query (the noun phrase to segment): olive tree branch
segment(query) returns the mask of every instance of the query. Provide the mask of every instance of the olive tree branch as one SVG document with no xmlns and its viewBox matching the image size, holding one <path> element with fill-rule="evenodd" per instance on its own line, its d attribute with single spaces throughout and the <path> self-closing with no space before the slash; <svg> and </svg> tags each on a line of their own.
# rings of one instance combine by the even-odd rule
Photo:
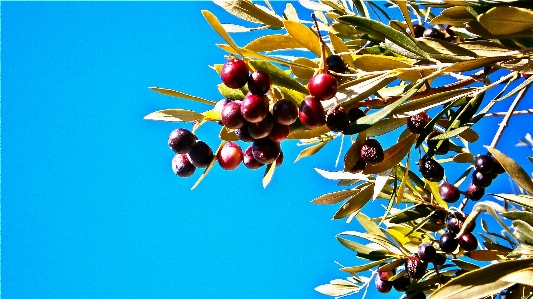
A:
<svg viewBox="0 0 533 299">
<path fill-rule="evenodd" d="M 495 148 L 498 142 L 502 135 L 504 130 L 508 124 L 510 120 L 511 115 L 513 115 L 513 113 L 521 99 L 522 99 L 529 88 L 529 86 L 527 86 L 519 92 L 513 102 L 510 106 L 504 118 L 500 124 L 498 130 L 495 135 L 490 145 L 490 147 Z"/>
</svg>

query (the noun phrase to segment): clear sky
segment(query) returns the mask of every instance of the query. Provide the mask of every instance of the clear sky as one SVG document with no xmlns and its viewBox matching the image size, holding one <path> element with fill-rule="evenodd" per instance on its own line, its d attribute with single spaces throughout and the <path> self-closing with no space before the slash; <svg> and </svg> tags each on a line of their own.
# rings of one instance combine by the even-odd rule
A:
<svg viewBox="0 0 533 299">
<path fill-rule="evenodd" d="M 2 296 L 9 298 L 329 298 L 314 291 L 315 287 L 336 278 L 347 278 L 334 261 L 349 266 L 359 263 L 354 254 L 335 241 L 335 235 L 341 231 L 361 229 L 358 224 L 329 220 L 339 206 L 316 206 L 309 202 L 317 196 L 340 189 L 335 183 L 321 178 L 312 167 L 334 170 L 339 141 L 332 142 L 318 155 L 293 163 L 299 151 L 295 142 L 284 142 L 285 162 L 276 172 L 270 185 L 264 190 L 261 181 L 264 170 L 250 171 L 242 166 L 228 173 L 216 166 L 196 190 L 189 191 L 201 172 L 188 179 L 180 179 L 173 174 L 170 166 L 173 154 L 166 144 L 169 133 L 177 127 L 191 128 L 190 124 L 166 123 L 143 120 L 144 116 L 159 109 L 180 108 L 204 111 L 208 106 L 159 94 L 149 90 L 150 86 L 166 87 L 214 100 L 221 99 L 216 86 L 221 80 L 207 65 L 224 62 L 225 53 L 213 44 L 223 42 L 204 20 L 199 10 L 208 9 L 224 21 L 237 22 L 234 18 L 209 1 L 185 2 L 2 2 L 2 9 L 2 275 Z M 215 149 L 218 145 L 218 126 L 214 124 L 201 127 L 197 135 Z M 502 142 L 513 146 L 528 130 L 515 122 Z M 258 34 L 234 34 L 237 43 L 244 45 Z M 512 147 L 517 154 L 527 155 L 531 149 Z M 400 294 L 393 291 L 379 298 L 398 298 Z M 378 297 L 372 284 L 367 298 Z M 476 146 L 490 143 L 492 133 Z M 497 120 L 488 122 L 493 133 Z"/>
</svg>

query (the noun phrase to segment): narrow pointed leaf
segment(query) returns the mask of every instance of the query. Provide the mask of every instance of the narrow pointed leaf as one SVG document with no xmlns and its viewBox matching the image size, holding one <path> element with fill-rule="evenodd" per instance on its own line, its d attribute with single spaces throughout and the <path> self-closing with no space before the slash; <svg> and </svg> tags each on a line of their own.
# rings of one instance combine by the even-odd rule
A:
<svg viewBox="0 0 533 299">
<path fill-rule="evenodd" d="M 283 25 L 282 21 L 276 16 L 265 11 L 261 9 L 255 5 L 250 1 L 244 0 L 235 0 L 229 1 L 217 0 L 212 1 L 223 8 L 228 12 L 244 20 L 256 23 L 269 25 L 271 26 L 282 27 Z"/>
<path fill-rule="evenodd" d="M 267 185 L 269 184 L 273 177 L 276 166 L 275 168 L 276 161 L 272 163 L 267 165 L 264 176 L 262 180 L 263 187 L 266 188 Z"/>
<path fill-rule="evenodd" d="M 380 22 L 373 20 L 357 16 L 339 16 L 339 21 L 345 22 L 364 29 L 382 37 L 390 40 L 396 44 L 414 53 L 423 57 L 427 57 L 427 54 L 410 38 L 401 32 L 392 28 L 392 27 L 385 25 Z"/>
<path fill-rule="evenodd" d="M 337 240 L 344 246 L 349 249 L 356 252 L 358 257 L 364 258 L 369 260 L 378 261 L 391 257 L 391 255 L 386 253 L 353 241 L 343 238 L 337 236 Z"/>
<path fill-rule="evenodd" d="M 486 12 L 478 16 L 479 23 L 494 35 L 506 35 L 520 32 L 533 27 L 533 11 L 529 9 L 507 6 L 499 6 L 492 8 Z"/>
<path fill-rule="evenodd" d="M 392 104 L 389 105 L 375 113 L 365 116 L 357 120 L 355 124 L 350 125 L 344 132 L 344 134 L 353 134 L 358 133 L 370 127 L 376 123 L 380 120 L 386 117 L 395 109 L 399 106 L 406 101 L 424 85 L 425 80 L 420 80 L 420 82 L 417 82 L 404 96 Z"/>
<path fill-rule="evenodd" d="M 236 53 L 241 54 L 239 55 L 244 56 L 239 48 L 230 36 L 226 31 L 216 16 L 209 11 L 207 10 L 202 10 L 202 14 L 209 24 L 222 38 L 225 41 L 234 49 Z"/>
<path fill-rule="evenodd" d="M 333 219 L 341 219 L 347 216 L 360 210 L 370 199 L 372 195 L 373 191 L 373 185 L 368 185 L 355 195 L 353 196 L 347 201 L 343 204 L 333 217 Z"/>
<path fill-rule="evenodd" d="M 175 90 L 164 88 L 154 87 L 150 87 L 150 89 L 157 92 L 165 95 L 177 97 L 186 99 L 202 103 L 212 105 L 217 104 L 213 101 L 194 96 L 183 93 Z"/>
<path fill-rule="evenodd" d="M 287 35 L 276 34 L 274 35 L 268 35 L 262 36 L 254 40 L 247 44 L 244 48 L 252 51 L 259 52 L 272 51 L 286 49 L 295 49 L 302 48 L 302 45 L 296 40 L 292 37 Z"/>
<path fill-rule="evenodd" d="M 267 61 L 259 60 L 253 60 L 248 62 L 257 70 L 261 70 L 269 73 L 272 79 L 273 84 L 281 86 L 292 89 L 305 94 L 308 94 L 308 90 L 304 86 L 299 83 L 293 78 L 286 73 L 281 69 L 273 64 Z"/>
<path fill-rule="evenodd" d="M 287 20 L 283 21 L 284 26 L 288 33 L 304 47 L 310 50 L 311 52 L 320 57 L 321 55 L 321 48 L 320 43 L 316 34 L 308 27 L 299 22 Z"/>
<path fill-rule="evenodd" d="M 317 204 L 335 204 L 340 202 L 356 194 L 360 191 L 359 189 L 356 189 L 352 190 L 344 190 L 325 194 L 319 197 L 312 200 L 311 202 Z"/>
<path fill-rule="evenodd" d="M 363 173 L 368 174 L 380 173 L 389 169 L 395 166 L 403 160 L 406 156 L 409 151 L 416 140 L 416 134 L 410 134 L 410 135 L 392 146 L 384 151 L 384 160 L 378 164 L 369 165 L 364 169 Z"/>
<path fill-rule="evenodd" d="M 218 148 L 214 153 L 214 155 L 213 159 L 208 166 L 201 175 L 196 182 L 191 188 L 191 190 L 194 190 L 207 175 L 210 171 L 214 165 L 217 160 L 217 155 L 220 150 L 226 142 L 227 141 L 223 140 Z"/>
<path fill-rule="evenodd" d="M 240 89 L 235 89 L 227 87 L 224 83 L 221 83 L 217 85 L 217 87 L 221 95 L 226 98 L 232 100 L 240 100 L 244 99 L 246 93 L 244 92 Z"/>
<path fill-rule="evenodd" d="M 329 141 L 325 141 L 307 148 L 301 151 L 294 162 L 296 163 L 298 161 L 302 158 L 314 155 L 315 154 L 325 146 L 328 142 Z"/>
<path fill-rule="evenodd" d="M 327 179 L 334 180 L 362 180 L 367 181 L 369 180 L 369 176 L 359 173 L 354 174 L 352 173 L 340 171 L 334 172 L 327 171 L 316 168 L 314 168 L 320 175 Z"/>
<path fill-rule="evenodd" d="M 358 221 L 368 233 L 383 236 L 381 237 L 386 237 L 375 222 L 374 222 L 366 215 L 362 213 L 359 213 L 355 216 Z"/>
<path fill-rule="evenodd" d="M 521 260 L 509 261 L 490 265 L 486 267 L 468 272 L 450 281 L 435 291 L 428 299 L 447 299 L 482 298 L 489 295 L 497 293 L 501 290 L 506 288 L 514 284 L 514 282 L 508 282 L 502 279 L 507 275 L 533 266 L 533 259 L 525 259 Z"/>
<path fill-rule="evenodd" d="M 386 262 L 390 260 L 392 258 L 387 258 L 377 261 L 371 262 L 371 263 L 359 266 L 349 267 L 344 267 L 340 269 L 343 271 L 349 273 L 356 273 L 364 271 L 371 269 L 376 268 L 381 264 Z"/>
<path fill-rule="evenodd" d="M 308 139 L 320 136 L 327 133 L 331 131 L 330 130 L 326 125 L 324 125 L 320 127 L 315 129 L 309 130 L 303 129 L 292 131 L 291 132 L 287 138 L 287 139 L 291 140 L 292 139 Z"/>
<path fill-rule="evenodd" d="M 498 150 L 492 147 L 486 147 L 495 157 L 505 170 L 516 183 L 521 187 L 530 193 L 533 193 L 533 182 L 530 177 L 527 173 L 519 164 L 509 157 Z"/>
<path fill-rule="evenodd" d="M 149 120 L 163 121 L 172 122 L 190 122 L 202 120 L 204 117 L 203 115 L 194 111 L 179 109 L 168 109 L 164 110 L 161 110 L 153 112 L 145 116 L 144 119 Z"/>
</svg>

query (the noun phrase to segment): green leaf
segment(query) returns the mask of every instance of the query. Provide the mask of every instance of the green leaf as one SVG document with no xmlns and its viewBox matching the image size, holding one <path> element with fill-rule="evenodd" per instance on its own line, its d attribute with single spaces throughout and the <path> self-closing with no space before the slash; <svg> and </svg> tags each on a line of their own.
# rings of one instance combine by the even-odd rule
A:
<svg viewBox="0 0 533 299">
<path fill-rule="evenodd" d="M 256 23 L 279 27 L 283 27 L 283 24 L 279 17 L 273 14 L 267 12 L 253 4 L 251 1 L 243 0 L 236 0 L 228 1 L 218 0 L 214 0 L 213 2 L 235 16 L 244 20 Z"/>
<path fill-rule="evenodd" d="M 304 100 L 306 95 L 303 94 L 299 92 L 293 90 L 289 88 L 286 88 L 281 86 L 277 86 L 277 88 L 279 88 L 282 94 L 284 99 L 288 99 L 294 101 L 299 107 L 301 103 Z"/>
<path fill-rule="evenodd" d="M 383 236 L 371 234 L 356 232 L 358 231 L 346 231 L 339 234 L 340 235 L 346 235 L 353 236 L 365 239 L 378 245 L 382 247 L 391 253 L 396 254 L 402 254 L 399 248 L 391 241 Z"/>
<path fill-rule="evenodd" d="M 523 243 L 529 244 L 533 244 L 533 226 L 522 220 L 514 220 L 513 222 L 513 226 L 515 230 L 515 234 L 520 242 Z"/>
<path fill-rule="evenodd" d="M 304 94 L 308 94 L 308 90 L 304 86 L 299 83 L 293 78 L 286 73 L 281 69 L 273 64 L 267 61 L 261 60 L 253 60 L 248 63 L 255 69 L 264 71 L 270 74 L 273 84 L 285 87 L 291 89 L 293 89 Z"/>
<path fill-rule="evenodd" d="M 353 213 L 357 212 L 369 201 L 372 196 L 374 187 L 373 184 L 366 186 L 362 189 L 343 204 L 333 217 L 333 219 L 341 219 Z"/>
<path fill-rule="evenodd" d="M 380 261 L 387 258 L 392 258 L 392 256 L 386 253 L 381 250 L 377 250 L 373 248 L 366 246 L 350 240 L 343 238 L 337 236 L 337 240 L 344 246 L 349 249 L 356 252 L 358 257 L 364 258 L 369 260 Z"/>
<path fill-rule="evenodd" d="M 382 237 L 386 237 L 376 224 L 376 223 L 371 220 L 368 216 L 362 213 L 359 213 L 355 216 L 358 221 L 368 233 L 377 235 L 381 235 Z"/>
<path fill-rule="evenodd" d="M 515 211 L 510 211 L 502 213 L 500 214 L 504 217 L 511 220 L 521 220 L 532 225 L 533 225 L 533 212 L 513 210 Z M 531 202 L 533 205 L 533 198 L 531 198 Z"/>
<path fill-rule="evenodd" d="M 355 103 L 365 99 L 374 93 L 380 90 L 396 79 L 392 71 L 382 75 L 368 78 L 364 78 L 362 81 L 356 80 L 349 82 L 350 85 L 357 82 L 357 84 L 350 86 L 344 84 L 338 87 L 336 97 L 338 101 L 342 106 L 347 107 Z"/>
<path fill-rule="evenodd" d="M 406 123 L 406 119 L 404 118 L 390 118 L 386 119 L 383 119 L 377 122 L 372 126 L 366 130 L 367 137 L 371 137 L 380 136 L 395 130 L 405 125 Z"/>
<path fill-rule="evenodd" d="M 417 43 L 420 48 L 427 53 L 428 53 L 431 58 L 437 59 L 443 62 L 450 61 L 454 62 L 459 61 L 471 60 L 471 59 L 476 57 L 477 55 L 473 52 L 463 48 L 457 45 L 452 44 L 444 40 L 437 39 L 433 38 L 417 38 Z"/>
<path fill-rule="evenodd" d="M 425 80 L 420 80 L 403 96 L 398 100 L 375 113 L 365 116 L 357 120 L 355 124 L 350 125 L 343 133 L 346 134 L 353 134 L 358 133 L 365 130 L 370 127 L 376 123 L 380 120 L 386 117 L 395 109 L 410 98 L 414 94 L 424 85 Z"/>
<path fill-rule="evenodd" d="M 486 148 L 492 153 L 505 170 L 514 181 L 521 187 L 530 193 L 533 193 L 533 182 L 529 176 L 521 166 L 512 159 L 493 147 L 487 146 Z"/>
<path fill-rule="evenodd" d="M 157 92 L 165 95 L 177 97 L 186 99 L 206 104 L 213 105 L 213 107 L 216 103 L 216 102 L 190 95 L 174 90 L 165 88 L 154 87 L 150 87 L 150 89 Z"/>
<path fill-rule="evenodd" d="M 302 48 L 302 45 L 296 40 L 292 37 L 287 35 L 276 34 L 274 35 L 268 35 L 262 36 L 254 40 L 247 44 L 244 48 L 252 51 L 259 52 L 272 51 L 286 49 L 295 49 Z"/>
<path fill-rule="evenodd" d="M 407 154 L 416 140 L 416 134 L 410 134 L 409 136 L 403 139 L 386 150 L 384 152 L 384 159 L 381 163 L 367 165 L 363 171 L 364 174 L 369 174 L 380 173 L 389 169 L 390 169 L 399 163 Z"/>
<path fill-rule="evenodd" d="M 315 129 L 307 130 L 303 128 L 297 130 L 291 131 L 291 132 L 287 138 L 287 139 L 291 140 L 296 139 L 308 139 L 320 136 L 329 132 L 330 132 L 330 129 L 325 125 Z"/>
<path fill-rule="evenodd" d="M 244 99 L 245 95 L 245 93 L 240 89 L 235 89 L 227 87 L 224 83 L 221 83 L 217 85 L 217 87 L 221 95 L 226 98 L 232 100 L 240 100 Z"/>
<path fill-rule="evenodd" d="M 317 204 L 335 204 L 340 202 L 356 194 L 361 190 L 359 189 L 353 189 L 349 190 L 344 190 L 325 194 L 319 197 L 312 200 L 311 202 Z"/>
<path fill-rule="evenodd" d="M 533 267 L 531 267 L 527 269 L 523 269 L 509 274 L 502 278 L 502 280 L 513 283 L 526 285 L 533 286 L 533 279 L 532 281 L 533 273 Z M 531 294 L 529 297 L 531 298 Z"/>
<path fill-rule="evenodd" d="M 474 156 L 470 153 L 459 153 L 453 157 L 453 161 L 459 163 L 472 163 Z"/>
<path fill-rule="evenodd" d="M 202 13 L 204 17 L 212 28 L 225 40 L 236 52 L 237 53 L 244 57 L 240 49 L 235 43 L 228 33 L 226 31 L 216 16 L 209 11 L 207 10 L 202 10 Z"/>
<path fill-rule="evenodd" d="M 418 205 L 417 206 L 411 207 L 407 209 L 397 213 L 391 216 L 389 220 L 390 223 L 396 224 L 403 223 L 418 219 L 430 215 L 433 211 L 435 209 L 428 206 L 424 206 Z"/>
<path fill-rule="evenodd" d="M 462 89 L 457 89 L 439 93 L 413 100 L 407 103 L 400 106 L 393 111 L 395 115 L 401 115 L 405 114 L 409 115 L 413 115 L 437 106 L 451 102 L 459 98 L 464 97 L 475 92 L 476 88 L 464 88 Z"/>
<path fill-rule="evenodd" d="M 144 119 L 149 120 L 163 121 L 174 122 L 190 122 L 202 120 L 205 117 L 201 114 L 193 111 L 180 109 L 167 109 L 165 110 L 161 110 L 153 112 L 145 116 Z"/>
<path fill-rule="evenodd" d="M 285 28 L 290 35 L 304 47 L 308 49 L 313 53 L 319 57 L 321 57 L 321 46 L 317 35 L 308 27 L 299 22 L 287 20 L 284 20 L 283 23 Z"/>
<path fill-rule="evenodd" d="M 307 148 L 301 151 L 294 162 L 296 163 L 298 161 L 302 158 L 314 155 L 315 154 L 326 145 L 329 141 L 329 140 L 321 142 L 320 143 Z"/>
<path fill-rule="evenodd" d="M 372 262 L 371 263 L 359 266 L 349 267 L 345 267 L 341 268 L 341 272 L 342 271 L 353 274 L 356 273 L 368 270 L 374 268 L 375 268 L 381 264 L 386 262 L 390 260 L 392 258 L 390 257 L 384 259 Z"/>
<path fill-rule="evenodd" d="M 401 32 L 392 28 L 392 27 L 385 25 L 380 22 L 373 20 L 357 16 L 340 16 L 338 20 L 364 29 L 376 35 L 386 39 L 390 40 L 399 46 L 408 50 L 416 54 L 427 58 L 427 54 L 410 38 Z"/>
<path fill-rule="evenodd" d="M 471 271 L 453 279 L 435 291 L 428 299 L 449 299 L 480 298 L 494 294 L 514 284 L 514 282 L 505 281 L 504 276 L 533 266 L 533 259 L 524 259 L 522 260 L 508 261 L 489 265 L 489 266 Z"/>
<path fill-rule="evenodd" d="M 497 6 L 478 16 L 479 23 L 494 35 L 506 35 L 520 32 L 533 27 L 533 11 L 528 9 L 509 6 Z"/>
</svg>

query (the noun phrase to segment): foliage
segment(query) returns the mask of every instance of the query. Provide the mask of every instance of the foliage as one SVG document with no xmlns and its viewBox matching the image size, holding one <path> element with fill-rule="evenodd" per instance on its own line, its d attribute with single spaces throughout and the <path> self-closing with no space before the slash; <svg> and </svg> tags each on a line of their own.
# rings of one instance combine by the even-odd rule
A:
<svg viewBox="0 0 533 299">
<path fill-rule="evenodd" d="M 475 223 L 481 224 L 482 233 L 478 233 L 482 246 L 468 252 L 460 248 L 447 255 L 446 263 L 432 267 L 420 278 L 412 278 L 406 292 L 409 298 L 418 292 L 429 294 L 431 298 L 486 298 L 505 292 L 514 298 L 529 298 L 533 281 L 533 183 L 529 174 L 515 161 L 496 147 L 505 125 L 533 81 L 528 75 L 533 73 L 533 3 L 528 1 L 450 0 L 387 1 L 380 4 L 363 0 L 299 1 L 317 17 L 315 23 L 298 14 L 292 3 L 287 3 L 282 14 L 277 14 L 267 0 L 264 5 L 245 0 L 214 1 L 233 16 L 258 25 L 253 27 L 222 23 L 210 11 L 201 11 L 207 21 L 226 43 L 216 45 L 230 54 L 240 56 L 252 70 L 261 70 L 270 74 L 273 83 L 268 96 L 271 105 L 283 98 L 300 105 L 309 92 L 307 85 L 312 77 L 327 70 L 325 58 L 333 54 L 340 55 L 348 67 L 346 73 L 333 73 L 339 81 L 336 97 L 322 102 L 325 111 L 338 104 L 345 109 L 362 108 L 366 114 L 341 132 L 333 132 L 325 125 L 308 130 L 298 122 L 292 125 L 288 139 L 296 139 L 309 146 L 301 152 L 297 160 L 316 154 L 331 140 L 348 136 L 352 142 L 345 155 L 343 171 L 333 172 L 316 169 L 324 178 L 337 181 L 345 190 L 327 193 L 313 200 L 313 204 L 340 205 L 333 219 L 355 219 L 365 228 L 365 232 L 349 231 L 339 233 L 336 240 L 357 254 L 364 264 L 357 266 L 344 266 L 340 269 L 351 276 L 347 280 L 336 279 L 315 289 L 320 292 L 337 298 L 357 293 L 370 284 L 377 268 L 396 271 L 389 281 L 393 282 L 405 276 L 404 262 L 415 253 L 421 243 L 432 243 L 438 248 L 439 237 L 446 229 L 446 216 L 437 221 L 437 215 L 449 215 L 464 208 L 469 196 L 462 193 L 464 200 L 455 206 L 444 200 L 439 192 L 439 182 L 432 182 L 419 173 L 416 166 L 423 150 L 426 158 L 437 158 L 437 147 L 450 140 L 450 152 L 436 161 L 448 169 L 454 165 L 465 168 L 465 173 L 454 184 L 458 186 L 466 180 L 473 167 L 475 153 L 470 152 L 469 143 L 475 142 L 479 136 L 472 126 L 490 114 L 497 102 L 507 101 L 509 109 L 490 146 L 485 147 L 520 188 L 520 194 L 494 194 L 495 200 L 482 200 L 474 205 L 457 237 L 461 236 Z M 195 129 L 207 122 L 220 122 L 220 112 L 214 109 L 198 112 L 181 109 L 170 109 L 152 112 L 145 119 L 193 123 Z M 395 144 L 385 150 L 382 162 L 354 170 L 363 142 L 370 137 L 396 139 Z M 363 207 L 379 198 L 389 202 L 382 217 L 370 218 L 360 212 Z M 430 114 L 430 120 L 417 134 L 405 126 L 407 119 L 422 112 Z M 414 25 L 423 24 L 440 30 L 444 38 L 414 37 L 407 32 L 415 32 Z M 229 33 L 261 31 L 266 33 L 244 46 L 236 45 Z M 152 87 L 153 91 L 211 105 L 216 102 L 169 89 Z M 223 97 L 241 101 L 249 91 L 245 88 L 232 89 L 220 83 L 219 90 Z M 503 226 L 501 232 L 491 231 L 483 220 L 477 218 L 482 212 Z M 232 130 L 223 126 L 219 134 L 222 142 L 239 140 Z M 269 164 L 263 182 L 265 187 L 274 174 L 275 166 Z M 215 163 L 215 157 L 194 186 L 198 185 Z M 403 19 L 395 20 L 388 14 L 393 9 L 399 11 Z M 431 146 L 427 137 L 436 129 L 443 133 L 432 138 Z M 485 99 L 488 90 L 496 90 L 494 99 Z M 528 135 L 521 145 L 529 146 L 532 138 Z M 223 64 L 214 64 L 213 69 L 220 73 Z M 371 278 L 360 274 L 369 271 Z M 402 202 L 407 208 L 398 209 Z"/>
</svg>

